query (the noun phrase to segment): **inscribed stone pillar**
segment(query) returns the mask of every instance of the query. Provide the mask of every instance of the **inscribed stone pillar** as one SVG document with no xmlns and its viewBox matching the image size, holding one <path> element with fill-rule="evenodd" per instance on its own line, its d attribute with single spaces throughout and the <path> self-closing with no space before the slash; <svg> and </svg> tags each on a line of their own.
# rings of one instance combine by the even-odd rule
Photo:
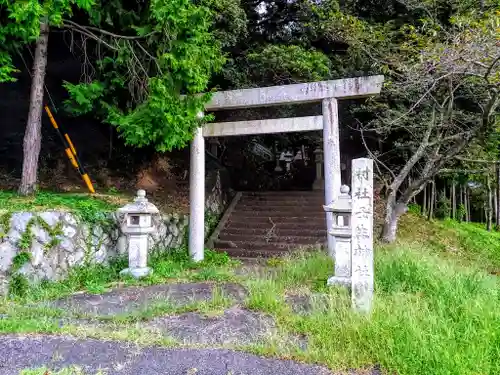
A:
<svg viewBox="0 0 500 375">
<path fill-rule="evenodd" d="M 373 163 L 372 159 L 362 158 L 352 160 L 352 274 L 351 278 L 352 294 L 352 304 L 354 309 L 363 313 L 368 313 L 371 309 L 373 299 L 374 285 L 374 264 L 373 241 Z"/>
<path fill-rule="evenodd" d="M 339 130 L 338 111 L 338 104 L 337 99 L 333 98 L 323 99 L 322 105 L 323 123 L 324 162 L 325 198 L 325 205 L 329 205 L 336 199 L 340 192 L 341 183 L 340 166 Z M 334 257 L 335 249 L 335 238 L 332 236 L 328 236 L 328 252 L 330 256 Z M 326 222 L 328 230 L 332 227 L 333 221 L 332 214 L 327 212 L 326 215 Z"/>
<path fill-rule="evenodd" d="M 193 261 L 197 262 L 204 260 L 204 239 L 205 193 L 205 143 L 201 126 L 195 132 L 191 145 L 190 156 L 190 189 L 189 193 L 190 203 L 189 232 L 189 252 Z"/>
</svg>

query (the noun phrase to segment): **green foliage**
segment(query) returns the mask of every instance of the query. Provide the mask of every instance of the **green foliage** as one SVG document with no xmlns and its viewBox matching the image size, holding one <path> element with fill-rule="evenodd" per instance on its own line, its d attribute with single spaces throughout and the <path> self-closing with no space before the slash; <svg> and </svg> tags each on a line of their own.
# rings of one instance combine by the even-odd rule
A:
<svg viewBox="0 0 500 375">
<path fill-rule="evenodd" d="M 211 250 L 205 250 L 205 259 L 201 262 L 193 262 L 190 257 L 187 248 L 183 247 L 177 249 L 172 249 L 164 251 L 158 250 L 149 257 L 149 263 L 155 272 L 145 280 L 149 283 L 154 283 L 166 278 L 180 277 L 187 274 L 189 279 L 198 280 L 226 280 L 230 278 L 229 270 L 239 263 L 231 259 L 226 253 L 222 253 Z"/>
<path fill-rule="evenodd" d="M 31 253 L 24 251 L 20 251 L 14 256 L 12 260 L 12 264 L 11 268 L 9 272 L 9 296 L 16 298 L 22 298 L 26 296 L 28 292 L 29 288 L 29 284 L 28 280 L 25 275 L 18 272 L 23 266 L 31 261 Z"/>
<path fill-rule="evenodd" d="M 23 250 L 29 250 L 32 244 L 33 238 L 34 236 L 31 230 L 34 224 L 35 226 L 36 221 L 33 217 L 27 223 L 25 231 L 22 233 L 20 238 L 17 244 L 18 247 Z"/>
<path fill-rule="evenodd" d="M 10 226 L 11 212 L 7 211 L 0 214 L 0 240 L 1 240 L 7 235 L 10 230 Z"/>
<path fill-rule="evenodd" d="M 236 60 L 226 67 L 225 75 L 232 82 L 233 86 L 239 87 L 258 86 L 268 86 L 271 84 L 287 84 L 301 82 L 306 82 L 322 80 L 330 78 L 332 74 L 331 63 L 328 57 L 320 51 L 312 49 L 306 49 L 300 46 L 292 45 L 267 45 L 263 49 L 250 53 L 242 58 Z"/>
<path fill-rule="evenodd" d="M 244 38 L 248 35 L 247 25 L 248 21 L 247 16 L 242 6 L 242 1 L 238 0 L 204 0 L 200 2 L 210 9 L 215 23 L 212 31 L 215 39 L 220 43 L 222 47 L 231 47 L 235 45 L 240 38 Z"/>
<path fill-rule="evenodd" d="M 427 371 L 437 374 L 495 373 L 499 371 L 495 338 L 499 333 L 493 322 L 498 319 L 498 280 L 473 269 L 460 269 L 447 262 L 443 262 L 436 258 L 408 248 L 403 248 L 398 250 L 380 254 L 376 262 L 377 275 L 376 286 L 379 293 L 379 302 L 370 322 L 355 321 L 351 337 L 358 337 L 362 346 L 362 340 L 368 340 L 362 350 L 375 347 L 379 348 L 374 359 L 390 372 L 394 370 L 402 374 L 417 374 Z M 354 329 L 359 329 L 357 335 Z"/>
<path fill-rule="evenodd" d="M 226 272 L 216 267 L 207 266 L 207 267 L 201 269 L 193 275 L 191 279 L 194 281 L 211 281 L 222 282 L 232 280 L 233 276 L 230 272 Z"/>
<path fill-rule="evenodd" d="M 55 193 L 44 191 L 39 192 L 35 197 L 23 197 L 14 192 L 4 191 L 0 191 L 0 204 L 7 212 L 1 216 L 10 220 L 12 212 L 26 211 L 33 212 L 56 209 L 66 210 L 74 213 L 82 220 L 89 223 L 95 223 L 104 221 L 106 215 L 118 208 L 116 204 L 111 202 L 104 197 L 91 196 L 86 194 Z M 45 226 L 42 222 L 40 225 Z"/>
<path fill-rule="evenodd" d="M 45 246 L 44 250 L 47 251 L 57 246 L 61 243 L 61 237 L 63 234 L 63 222 L 61 221 L 57 222 L 52 228 L 45 220 L 37 216 L 36 219 L 36 223 L 49 234 L 50 240 Z"/>
<path fill-rule="evenodd" d="M 20 251 L 22 252 L 17 253 L 12 260 L 12 265 L 11 269 L 13 273 L 17 272 L 24 264 L 28 263 L 31 259 L 31 255 L 30 253 L 25 251 Z"/>
<path fill-rule="evenodd" d="M 451 204 L 450 199 L 445 195 L 447 194 L 443 191 L 439 193 L 435 212 L 436 217 L 441 219 L 448 218 L 451 216 Z"/>
<path fill-rule="evenodd" d="M 158 151 L 169 151 L 175 148 L 182 148 L 191 140 L 194 130 L 202 125 L 197 115 L 204 109 L 204 103 L 209 99 L 208 95 L 200 97 L 194 96 L 182 97 L 178 94 L 170 93 L 171 88 L 161 79 L 151 79 L 149 83 L 149 96 L 147 100 L 137 106 L 133 110 L 123 111 L 116 107 L 109 108 L 108 116 L 105 121 L 117 127 L 127 143 L 139 147 L 154 144 Z"/>
<path fill-rule="evenodd" d="M 346 290 L 324 286 L 333 266 L 330 256 L 323 253 L 302 253 L 273 262 L 274 268 L 261 272 L 252 272 L 240 278 L 247 290 L 246 307 L 269 314 L 276 322 L 272 335 L 261 340 L 258 344 L 241 348 L 257 353 L 289 358 L 305 362 L 328 365 L 334 372 L 370 369 L 374 364 L 380 365 L 382 372 L 410 375 L 430 374 L 443 375 L 495 374 L 500 373 L 498 338 L 500 334 L 500 278 L 483 270 L 481 259 L 491 259 L 489 254 L 495 252 L 500 261 L 498 233 L 492 233 L 472 224 L 459 224 L 451 220 L 429 223 L 419 216 L 407 214 L 403 235 L 397 245 L 377 246 L 375 264 L 376 299 L 370 317 L 352 313 L 350 295 Z M 150 331 L 141 330 L 138 336 L 127 335 L 131 323 L 163 314 L 190 311 L 216 313 L 234 303 L 215 287 L 212 300 L 179 308 L 162 301 L 137 314 L 113 318 L 112 335 L 99 326 L 99 333 L 89 331 L 92 335 L 104 338 L 117 337 L 147 344 L 173 345 L 172 341 L 159 343 Z M 60 317 L 61 312 L 39 310 L 30 306 L 0 320 L 0 331 L 5 332 L 61 332 L 49 317 Z M 190 267 L 187 251 L 183 250 L 167 254 L 158 254 L 153 262 L 165 262 L 164 273 L 174 264 L 183 264 L 184 270 Z M 199 268 L 198 279 L 203 280 L 205 276 L 222 281 L 222 273 L 214 273 L 215 265 Z M 457 237 L 460 244 L 454 251 L 443 252 L 442 247 L 426 239 L 432 237 L 448 245 Z M 478 262 L 461 262 L 468 251 L 478 255 Z M 307 337 L 307 347 L 289 339 L 298 335 Z M 72 293 L 71 287 L 63 291 L 61 283 L 51 283 L 58 286 L 58 295 Z M 184 281 L 186 273 L 176 273 L 177 280 Z M 294 308 L 307 307 L 307 313 L 297 313 Z M 81 280 L 98 277 L 93 271 Z M 88 327 L 74 328 L 87 334 Z M 34 297 L 31 290 L 26 298 Z"/>
<path fill-rule="evenodd" d="M 97 294 L 107 292 L 118 280 L 128 285 L 145 285 L 163 283 L 174 278 L 197 281 L 203 280 L 226 281 L 232 278 L 232 268 L 239 263 L 232 260 L 224 253 L 219 253 L 209 250 L 205 252 L 206 258 L 203 262 L 196 263 L 191 260 L 186 248 L 180 249 L 154 252 L 149 258 L 149 266 L 153 268 L 153 274 L 140 280 L 121 276 L 119 272 L 127 267 L 128 261 L 126 257 L 119 257 L 110 261 L 108 265 L 88 263 L 70 269 L 67 277 L 60 281 L 43 281 L 42 283 L 24 288 L 22 294 L 16 293 L 12 295 L 24 301 L 36 301 L 54 299 L 83 290 Z M 30 260 L 30 254 L 26 252 L 19 256 L 18 262 L 21 266 Z"/>
<path fill-rule="evenodd" d="M 3 82 L 14 82 L 15 80 L 13 76 L 15 72 L 16 73 L 20 71 L 14 67 L 11 57 L 5 52 L 0 50 L 0 83 Z"/>
<path fill-rule="evenodd" d="M 204 259 L 203 264 L 207 265 L 218 266 L 223 266 L 228 265 L 235 262 L 235 261 L 230 258 L 228 254 L 224 252 L 220 252 L 212 250 L 206 249 L 204 255 Z"/>
<path fill-rule="evenodd" d="M 35 215 L 28 222 L 25 230 L 18 241 L 17 246 L 21 249 L 25 251 L 30 249 L 32 245 L 34 236 L 32 229 L 33 226 L 37 225 L 41 228 L 46 231 L 50 238 L 49 242 L 45 246 L 45 251 L 49 250 L 58 245 L 61 241 L 60 237 L 63 233 L 62 229 L 63 225 L 62 222 L 58 222 L 54 227 L 52 227 L 40 217 Z"/>
<path fill-rule="evenodd" d="M 410 212 L 419 215 L 422 213 L 422 209 L 420 205 L 416 204 L 409 204 L 408 207 L 408 212 Z"/>
<path fill-rule="evenodd" d="M 24 275 L 18 273 L 11 275 L 9 282 L 9 294 L 11 297 L 18 298 L 23 298 L 27 295 L 29 288 L 29 283 L 27 279 Z"/>
<path fill-rule="evenodd" d="M 466 216 L 466 212 L 467 212 L 466 208 L 464 204 L 459 204 L 459 205 L 457 209 L 457 220 L 460 222 L 464 221 Z"/>
<path fill-rule="evenodd" d="M 64 17 L 71 16 L 74 7 L 89 11 L 95 2 L 92 0 L 51 0 L 41 2 L 37 0 L 0 0 L 0 82 L 9 82 L 15 80 L 13 74 L 19 71 L 13 65 L 11 55 L 38 38 L 40 33 L 40 24 L 43 23 L 56 27 L 61 25 Z"/>
<path fill-rule="evenodd" d="M 112 281 L 120 280 L 119 272 L 128 266 L 126 258 L 118 258 L 111 261 L 109 265 L 95 264 L 87 264 L 75 267 L 70 269 L 67 277 L 61 281 L 45 281 L 40 284 L 31 286 L 23 296 L 25 300 L 35 301 L 58 298 L 78 291 L 85 290 L 91 293 L 102 293 L 106 291 Z"/>
<path fill-rule="evenodd" d="M 307 349 L 277 347 L 278 340 L 255 349 L 260 354 L 269 354 L 294 357 L 309 362 L 327 364 L 332 370 L 365 369 L 379 363 L 383 372 L 405 375 L 415 375 L 428 372 L 434 374 L 490 374 L 499 372 L 498 353 L 498 336 L 500 328 L 495 322 L 500 318 L 499 280 L 473 267 L 462 268 L 433 254 L 435 250 L 427 246 L 413 246 L 402 243 L 397 246 L 379 247 L 376 252 L 376 295 L 374 309 L 369 318 L 352 312 L 350 296 L 344 289 L 324 288 L 320 297 L 305 287 L 328 276 L 331 264 L 320 254 L 288 260 L 280 266 L 277 274 L 248 280 L 245 284 L 249 292 L 247 307 L 269 313 L 277 320 L 279 335 L 283 338 L 292 333 L 306 336 L 308 341 Z M 306 314 L 293 314 L 284 297 L 292 285 L 297 285 L 310 303 Z M 293 274 L 293 279 L 282 280 L 282 275 Z"/>
<path fill-rule="evenodd" d="M 315 81 L 322 80 L 329 77 L 331 73 L 331 65 L 330 61 L 326 55 L 319 51 L 311 50 L 306 50 L 299 46 L 285 46 L 269 45 L 259 52 L 249 54 L 248 59 L 249 69 L 261 75 L 263 82 L 277 81 L 269 78 L 268 74 L 275 74 L 283 84 L 289 83 Z"/>
<path fill-rule="evenodd" d="M 476 223 L 461 223 L 451 220 L 446 220 L 435 224 L 440 227 L 448 230 L 448 236 L 456 242 L 460 249 L 460 253 L 465 259 L 473 261 L 491 272 L 495 273 L 500 272 L 500 233 L 495 231 L 487 231 L 483 225 Z"/>
<path fill-rule="evenodd" d="M 208 7 L 188 0 L 159 1 L 153 0 L 145 8 L 139 4 L 126 9 L 135 17 L 115 19 L 114 14 L 116 9 L 104 7 L 100 15 L 92 13 L 92 22 L 98 27 L 118 26 L 123 35 L 101 36 L 108 41 L 108 48 L 97 63 L 98 73 L 96 80 L 77 84 L 64 83 L 71 98 L 65 102 L 67 109 L 77 115 L 93 111 L 104 121 L 115 126 L 128 144 L 140 147 L 152 144 L 160 151 L 167 151 L 173 148 L 185 146 L 200 123 L 199 115 L 210 95 L 196 95 L 205 91 L 212 74 L 220 70 L 224 62 L 219 43 L 212 35 L 213 15 Z"/>
<path fill-rule="evenodd" d="M 105 86 L 100 82 L 95 81 L 85 85 L 75 85 L 68 82 L 64 82 L 63 87 L 67 90 L 71 100 L 66 100 L 65 103 L 67 110 L 75 115 L 82 115 L 91 112 L 93 109 L 94 102 L 104 95 Z"/>
<path fill-rule="evenodd" d="M 211 235 L 215 229 L 218 223 L 219 223 L 220 215 L 216 215 L 212 213 L 207 211 L 206 213 L 205 211 L 205 226 L 206 230 L 205 232 L 207 236 Z"/>
</svg>

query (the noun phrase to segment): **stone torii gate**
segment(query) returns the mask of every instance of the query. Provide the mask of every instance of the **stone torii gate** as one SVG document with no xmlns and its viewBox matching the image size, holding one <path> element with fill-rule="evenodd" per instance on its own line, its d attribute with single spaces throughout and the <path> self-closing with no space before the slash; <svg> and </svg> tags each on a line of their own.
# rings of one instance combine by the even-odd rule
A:
<svg viewBox="0 0 500 375">
<path fill-rule="evenodd" d="M 189 251 L 193 261 L 202 261 L 204 256 L 205 184 L 205 137 L 213 137 L 306 131 L 323 130 L 324 163 L 325 205 L 331 204 L 340 195 L 341 178 L 339 135 L 338 99 L 362 98 L 380 93 L 384 78 L 380 76 L 362 77 L 278 86 L 217 92 L 205 107 L 207 111 L 260 107 L 295 103 L 322 102 L 322 116 L 312 116 L 276 119 L 211 123 L 196 130 L 191 146 L 190 173 L 190 212 L 189 235 Z M 335 240 L 333 236 L 328 236 L 328 253 L 334 257 Z M 332 228 L 333 216 L 327 213 L 326 217 L 327 229 Z"/>
</svg>

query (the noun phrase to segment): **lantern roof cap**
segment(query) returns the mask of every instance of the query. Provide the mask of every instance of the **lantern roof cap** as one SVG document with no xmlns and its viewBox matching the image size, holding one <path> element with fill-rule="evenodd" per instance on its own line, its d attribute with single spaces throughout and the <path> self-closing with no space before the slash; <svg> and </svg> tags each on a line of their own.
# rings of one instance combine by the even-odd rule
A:
<svg viewBox="0 0 500 375">
<path fill-rule="evenodd" d="M 118 209 L 118 212 L 124 214 L 158 214 L 159 212 L 158 208 L 146 198 L 146 194 L 145 190 L 141 189 L 137 191 L 137 195 L 134 200 L 134 201 Z"/>
</svg>

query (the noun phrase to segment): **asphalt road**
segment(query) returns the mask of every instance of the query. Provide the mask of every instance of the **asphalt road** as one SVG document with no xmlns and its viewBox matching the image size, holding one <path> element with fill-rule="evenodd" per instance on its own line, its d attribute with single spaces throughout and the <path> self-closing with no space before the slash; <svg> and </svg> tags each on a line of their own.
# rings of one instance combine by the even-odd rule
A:
<svg viewBox="0 0 500 375">
<path fill-rule="evenodd" d="M 57 336 L 0 336 L 0 375 L 18 375 L 22 369 L 35 368 L 46 366 L 53 370 L 76 365 L 85 369 L 87 374 L 94 375 L 99 370 L 103 370 L 106 375 L 266 375 L 324 375 L 332 373 L 321 367 L 302 364 L 292 361 L 263 358 L 253 355 L 234 351 L 218 349 L 168 349 L 152 347 L 146 348 L 141 348 L 129 343 L 103 341 Z"/>
</svg>

